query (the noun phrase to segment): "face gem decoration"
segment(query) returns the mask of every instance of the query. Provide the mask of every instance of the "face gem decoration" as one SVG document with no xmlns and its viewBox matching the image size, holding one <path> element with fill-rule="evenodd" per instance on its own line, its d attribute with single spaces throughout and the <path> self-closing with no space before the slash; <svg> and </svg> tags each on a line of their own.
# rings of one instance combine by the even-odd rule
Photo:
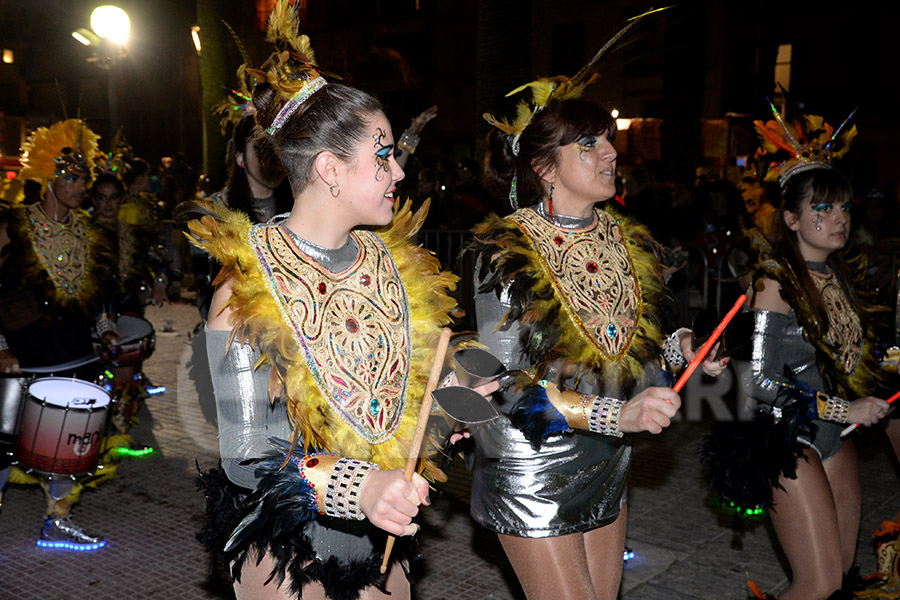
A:
<svg viewBox="0 0 900 600">
<path fill-rule="evenodd" d="M 375 162 L 376 172 L 375 177 L 376 181 L 382 181 L 385 175 L 390 173 L 390 157 L 393 150 L 393 145 L 384 146 L 383 141 L 387 134 L 385 130 L 379 127 L 372 136 L 374 141 L 375 153 Z"/>
</svg>

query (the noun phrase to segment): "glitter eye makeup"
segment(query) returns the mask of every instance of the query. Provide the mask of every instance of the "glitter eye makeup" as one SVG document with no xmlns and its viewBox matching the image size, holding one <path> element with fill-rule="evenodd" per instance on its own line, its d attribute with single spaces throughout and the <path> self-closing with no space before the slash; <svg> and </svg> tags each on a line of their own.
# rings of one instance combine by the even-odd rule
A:
<svg viewBox="0 0 900 600">
<path fill-rule="evenodd" d="M 584 135 L 575 142 L 575 148 L 578 153 L 581 160 L 584 160 L 584 154 L 595 148 L 598 143 L 598 136 L 594 135 Z"/>
<path fill-rule="evenodd" d="M 88 176 L 81 177 L 76 174 L 67 174 L 63 176 L 63 181 L 67 183 L 75 183 L 79 181 L 83 182 L 86 185 L 90 183 L 90 177 Z"/>
<path fill-rule="evenodd" d="M 377 128 L 376 133 L 372 135 L 374 141 L 375 153 L 375 162 L 376 170 L 375 177 L 376 181 L 383 181 L 384 175 L 390 173 L 390 157 L 393 151 L 393 145 L 384 145 L 383 141 L 387 134 L 385 130 L 381 128 Z"/>
<path fill-rule="evenodd" d="M 812 205 L 812 210 L 815 212 L 830 212 L 833 204 L 824 202 Z"/>
</svg>

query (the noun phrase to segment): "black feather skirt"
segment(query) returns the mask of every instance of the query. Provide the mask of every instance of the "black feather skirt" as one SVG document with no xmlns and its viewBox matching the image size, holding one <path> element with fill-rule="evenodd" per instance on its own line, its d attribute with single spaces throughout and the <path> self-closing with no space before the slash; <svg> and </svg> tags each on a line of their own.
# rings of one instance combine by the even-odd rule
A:
<svg viewBox="0 0 900 600">
<path fill-rule="evenodd" d="M 792 407 L 785 408 L 781 418 L 777 420 L 767 411 L 756 411 L 754 420 L 748 421 L 717 423 L 711 434 L 704 438 L 701 448 L 701 459 L 706 468 L 706 480 L 723 501 L 733 502 L 739 508 L 750 509 L 761 505 L 772 506 L 772 489 L 782 488 L 780 482 L 782 478 L 796 479 L 797 460 L 803 457 L 804 445 L 797 441 L 799 435 L 808 438 L 814 438 L 816 425 L 804 417 L 799 406 L 794 411 Z"/>
<path fill-rule="evenodd" d="M 235 580 L 240 581 L 242 567 L 246 559 L 255 560 L 268 554 L 275 562 L 268 585 L 289 585 L 292 593 L 300 600 L 302 587 L 311 582 L 320 582 L 331 600 L 358 600 L 362 590 L 373 585 L 383 589 L 385 576 L 379 573 L 387 534 L 365 521 L 350 521 L 317 515 L 313 520 L 289 530 L 277 514 L 269 515 L 266 522 L 254 528 L 251 534 L 243 536 L 238 544 L 234 544 L 235 532 L 254 510 L 253 493 L 232 483 L 221 468 L 214 468 L 197 476 L 197 487 L 206 497 L 206 522 L 196 537 L 207 550 L 215 553 Z M 415 541 L 405 537 L 397 539 L 391 558 L 392 568 L 406 556 L 412 556 Z M 352 556 L 341 555 L 347 540 L 353 540 Z"/>
</svg>

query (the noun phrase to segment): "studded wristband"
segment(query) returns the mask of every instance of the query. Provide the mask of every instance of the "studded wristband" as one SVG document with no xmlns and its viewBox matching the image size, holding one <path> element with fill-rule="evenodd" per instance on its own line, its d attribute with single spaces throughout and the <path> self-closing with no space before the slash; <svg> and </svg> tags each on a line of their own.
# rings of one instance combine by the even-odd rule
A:
<svg viewBox="0 0 900 600">
<path fill-rule="evenodd" d="M 399 148 L 412 154 L 414 153 L 420 140 L 419 136 L 406 130 L 402 134 L 397 144 Z"/>
<path fill-rule="evenodd" d="M 117 326 L 116 321 L 111 318 L 111 315 L 105 313 L 99 317 L 96 322 L 96 328 L 97 334 L 101 336 L 105 333 L 110 332 L 117 333 Z"/>
<path fill-rule="evenodd" d="M 597 397 L 591 405 L 591 413 L 589 419 L 589 430 L 599 434 L 617 437 L 622 437 L 623 433 L 619 429 L 619 419 L 623 402 L 617 399 L 604 397 Z"/>
<path fill-rule="evenodd" d="M 686 328 L 681 328 L 676 331 L 667 338 L 663 345 L 663 356 L 670 366 L 677 368 L 684 366 L 687 362 L 683 355 L 680 340 L 681 336 L 686 332 L 691 332 Z"/>
<path fill-rule="evenodd" d="M 849 418 L 850 402 L 841 398 L 833 396 L 829 397 L 819 393 L 816 400 L 819 418 L 826 421 L 830 421 L 838 423 L 847 423 Z"/>
<path fill-rule="evenodd" d="M 363 520 L 365 516 L 359 507 L 360 491 L 367 475 L 373 470 L 379 469 L 376 465 L 349 458 L 341 458 L 335 464 L 329 477 L 323 500 L 324 514 L 335 517 L 348 519 Z"/>
</svg>

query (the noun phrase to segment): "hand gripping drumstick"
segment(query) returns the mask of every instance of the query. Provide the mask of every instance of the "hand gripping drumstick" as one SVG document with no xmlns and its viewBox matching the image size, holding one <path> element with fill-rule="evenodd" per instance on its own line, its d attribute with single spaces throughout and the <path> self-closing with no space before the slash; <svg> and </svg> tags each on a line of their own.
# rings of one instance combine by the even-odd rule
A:
<svg viewBox="0 0 900 600">
<path fill-rule="evenodd" d="M 742 294 L 709 338 L 698 351 L 695 357 L 689 364 L 673 388 L 677 393 L 681 390 L 696 369 L 702 362 L 710 351 L 715 343 L 724 331 L 729 322 L 731 321 L 741 308 L 746 300 L 746 295 Z"/>
<path fill-rule="evenodd" d="M 432 394 L 438 384 L 446 353 L 452 333 L 450 329 L 445 327 L 442 331 L 439 340 L 436 353 L 420 408 L 416 427 L 410 448 L 408 458 L 404 472 L 405 479 L 411 481 L 416 467 L 431 411 L 433 399 Z M 383 561 L 380 568 L 382 575 L 386 572 L 393 546 L 395 542 L 395 536 L 388 535 Z"/>
<path fill-rule="evenodd" d="M 842 430 L 841 435 L 842 439 L 844 437 L 859 427 L 859 423 L 856 423 L 849 426 Z M 900 397 L 900 391 L 899 391 L 893 395 L 885 401 L 890 405 Z"/>
</svg>

